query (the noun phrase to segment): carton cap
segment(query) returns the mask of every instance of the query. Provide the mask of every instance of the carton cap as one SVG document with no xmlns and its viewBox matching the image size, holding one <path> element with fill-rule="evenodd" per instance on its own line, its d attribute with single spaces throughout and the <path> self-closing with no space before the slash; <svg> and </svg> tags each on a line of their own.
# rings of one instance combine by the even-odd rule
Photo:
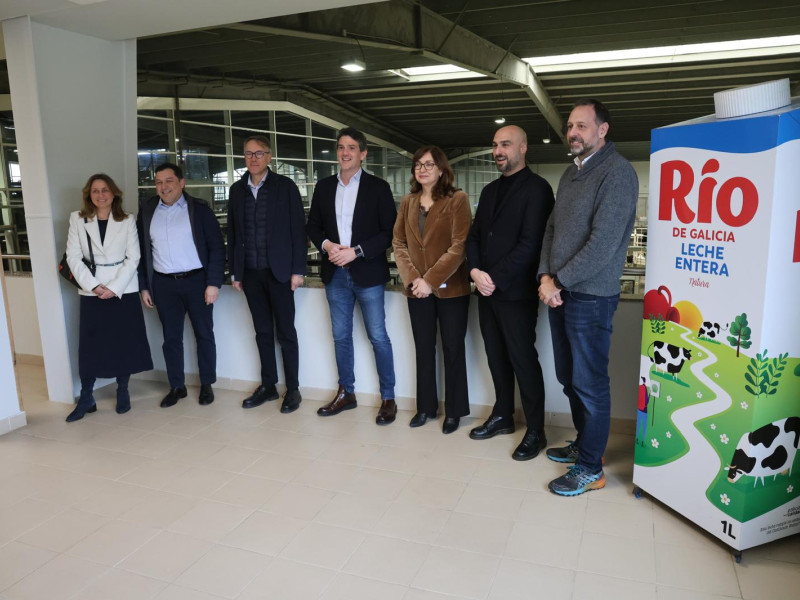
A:
<svg viewBox="0 0 800 600">
<path fill-rule="evenodd" d="M 763 112 L 787 106 L 791 103 L 790 88 L 790 81 L 787 77 L 783 79 L 717 92 L 714 95 L 716 118 L 721 119 L 739 117 Z"/>
</svg>

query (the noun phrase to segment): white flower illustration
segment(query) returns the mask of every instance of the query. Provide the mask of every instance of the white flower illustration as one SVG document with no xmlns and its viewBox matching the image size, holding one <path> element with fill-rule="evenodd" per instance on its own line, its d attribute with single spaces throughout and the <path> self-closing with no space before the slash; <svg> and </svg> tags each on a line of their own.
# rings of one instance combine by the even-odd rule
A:
<svg viewBox="0 0 800 600">
<path fill-rule="evenodd" d="M 728 444 L 729 440 L 729 439 L 727 435 L 723 433 L 723 434 L 720 435 L 720 441 L 724 444 Z"/>
<path fill-rule="evenodd" d="M 741 408 L 745 410 L 747 410 L 748 406 L 747 402 L 743 401 L 740 404 Z"/>
<path fill-rule="evenodd" d="M 711 425 L 710 423 L 710 427 L 713 431 L 714 430 L 716 429 L 716 425 L 712 423 Z"/>
<path fill-rule="evenodd" d="M 792 493 L 794 488 L 793 489 L 793 485 L 790 484 L 787 488 L 787 493 Z"/>
<path fill-rule="evenodd" d="M 696 393 L 696 397 L 699 399 L 703 398 L 702 397 L 702 392 L 699 391 Z"/>
<path fill-rule="evenodd" d="M 672 396 L 670 395 L 669 394 L 666 398 L 667 402 L 672 402 Z"/>
<path fill-rule="evenodd" d="M 727 506 L 730 504 L 731 500 L 729 496 L 725 493 L 724 493 L 720 495 L 720 501 Z"/>
<path fill-rule="evenodd" d="M 719 378 L 719 373 L 717 372 L 715 372 L 714 375 L 715 378 Z"/>
<path fill-rule="evenodd" d="M 657 439 L 655 438 L 654 437 L 651 441 L 651 444 L 653 448 L 657 448 L 659 447 L 659 443 Z"/>
<path fill-rule="evenodd" d="M 671 432 L 669 431 L 667 431 L 665 435 L 666 435 L 667 438 L 671 438 L 672 436 Z"/>
</svg>

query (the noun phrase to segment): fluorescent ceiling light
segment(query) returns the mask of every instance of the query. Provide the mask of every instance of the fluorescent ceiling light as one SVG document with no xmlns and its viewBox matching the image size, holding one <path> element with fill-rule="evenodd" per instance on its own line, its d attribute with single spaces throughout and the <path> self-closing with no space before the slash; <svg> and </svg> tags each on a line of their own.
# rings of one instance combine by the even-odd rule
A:
<svg viewBox="0 0 800 600">
<path fill-rule="evenodd" d="M 437 65 L 416 67 L 411 67 L 402 69 L 405 73 L 412 76 L 417 75 L 442 74 L 444 73 L 469 72 L 467 69 L 450 64 L 441 64 Z"/>
<path fill-rule="evenodd" d="M 357 72 L 365 70 L 366 66 L 365 62 L 361 60 L 357 59 L 350 59 L 341 63 L 341 68 L 348 71 L 353 72 Z"/>
<path fill-rule="evenodd" d="M 497 124 L 502 124 L 506 121 L 504 117 L 499 117 L 493 120 Z"/>
<path fill-rule="evenodd" d="M 717 60 L 746 57 L 778 55 L 800 52 L 800 35 L 720 42 L 596 52 L 540 57 L 523 58 L 537 73 L 645 65 L 650 65 Z"/>
<path fill-rule="evenodd" d="M 390 72 L 411 82 L 438 81 L 482 77 L 486 76 L 458 66 L 450 64 L 438 64 L 429 66 L 415 67 L 411 67 L 400 69 L 391 69 Z"/>
</svg>

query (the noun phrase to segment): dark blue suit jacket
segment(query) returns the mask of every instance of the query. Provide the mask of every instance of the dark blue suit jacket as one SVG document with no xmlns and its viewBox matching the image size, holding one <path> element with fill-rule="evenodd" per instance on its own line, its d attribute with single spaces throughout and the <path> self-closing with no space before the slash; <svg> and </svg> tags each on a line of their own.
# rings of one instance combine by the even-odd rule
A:
<svg viewBox="0 0 800 600">
<path fill-rule="evenodd" d="M 305 216 L 299 190 L 293 181 L 287 177 L 269 171 L 265 183 L 267 196 L 268 248 L 269 266 L 275 278 L 281 282 L 288 282 L 293 274 L 304 275 L 306 271 L 307 241 L 305 230 Z M 234 279 L 239 282 L 243 281 L 245 268 L 245 215 L 244 204 L 248 195 L 253 196 L 248 184 L 249 173 L 245 172 L 241 179 L 232 185 L 229 194 L 227 228 L 229 266 Z"/>
<path fill-rule="evenodd" d="M 218 221 L 212 210 L 204 200 L 194 198 L 183 192 L 187 203 L 193 238 L 201 262 L 205 270 L 206 286 L 211 285 L 221 287 L 224 281 L 225 250 L 223 237 Z M 153 264 L 150 231 L 150 225 L 159 200 L 158 195 L 141 202 L 137 222 L 141 252 L 141 257 L 138 269 L 140 290 L 152 291 Z"/>
<path fill-rule="evenodd" d="M 366 287 L 385 284 L 390 278 L 386 250 L 391 246 L 394 224 L 397 212 L 391 190 L 387 182 L 362 170 L 353 217 L 351 243 L 352 247 L 360 245 L 365 258 L 356 258 L 349 266 L 351 275 L 357 286 Z M 321 252 L 321 276 L 324 283 L 329 283 L 336 268 L 321 248 L 324 239 L 340 244 L 336 217 L 335 202 L 338 179 L 336 174 L 319 181 L 315 187 L 307 224 L 307 232 L 311 240 Z"/>
</svg>

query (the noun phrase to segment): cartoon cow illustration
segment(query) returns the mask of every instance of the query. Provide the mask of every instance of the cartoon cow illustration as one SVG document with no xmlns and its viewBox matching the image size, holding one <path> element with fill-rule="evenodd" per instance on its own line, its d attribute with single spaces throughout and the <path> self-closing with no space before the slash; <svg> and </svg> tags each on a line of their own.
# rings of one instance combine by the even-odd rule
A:
<svg viewBox="0 0 800 600">
<path fill-rule="evenodd" d="M 691 350 L 686 348 L 673 345 L 663 341 L 657 340 L 652 343 L 648 349 L 648 355 L 650 359 L 655 365 L 657 370 L 665 371 L 673 375 L 673 378 L 677 380 L 677 375 L 682 369 L 685 362 L 691 360 Z M 649 353 L 652 348 L 652 355 Z"/>
<path fill-rule="evenodd" d="M 728 470 L 728 481 L 734 483 L 744 475 L 755 478 L 754 487 L 756 487 L 760 477 L 763 486 L 765 477 L 771 475 L 776 478 L 778 473 L 791 473 L 800 440 L 800 417 L 795 416 L 772 422 L 761 427 L 752 432 L 743 434 L 737 445 Z"/>
<path fill-rule="evenodd" d="M 720 335 L 720 331 L 727 331 L 728 323 L 724 328 L 719 325 L 721 324 L 714 322 L 704 321 L 698 331 L 698 337 L 713 340 L 717 339 Z"/>
</svg>

